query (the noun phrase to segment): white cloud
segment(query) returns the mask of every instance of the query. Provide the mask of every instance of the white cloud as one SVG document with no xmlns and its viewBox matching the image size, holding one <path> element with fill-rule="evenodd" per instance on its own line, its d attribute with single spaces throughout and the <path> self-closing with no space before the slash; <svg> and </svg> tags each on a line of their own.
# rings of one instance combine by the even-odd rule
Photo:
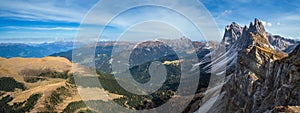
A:
<svg viewBox="0 0 300 113">
<path fill-rule="evenodd" d="M 264 26 L 267 27 L 271 27 L 272 25 L 272 23 L 271 22 L 261 21 Z"/>
<path fill-rule="evenodd" d="M 10 0 L 2 0 L 0 6 L 0 10 L 1 12 L 0 17 L 12 18 L 17 19 L 24 20 L 28 20 L 49 21 L 57 21 L 76 22 L 80 22 L 82 18 L 88 9 L 84 9 L 86 8 L 80 6 L 80 4 L 74 5 L 68 5 L 61 1 L 56 0 L 46 1 L 48 2 L 30 1 Z"/>
<path fill-rule="evenodd" d="M 280 26 L 282 24 L 279 22 L 277 22 L 276 25 Z"/>
<path fill-rule="evenodd" d="M 288 21 L 300 21 L 300 15 L 298 14 L 288 14 L 290 15 L 283 16 L 283 18 L 281 19 Z"/>
<path fill-rule="evenodd" d="M 225 10 L 222 12 L 216 17 L 217 19 L 228 16 L 229 15 L 232 13 L 232 10 Z"/>
<path fill-rule="evenodd" d="M 119 0 L 107 0 L 100 1 L 99 7 L 95 7 L 89 11 L 94 2 L 89 4 L 89 6 L 86 6 L 86 3 L 80 3 L 80 1 L 74 1 L 70 2 L 69 0 L 63 1 L 57 0 L 47 1 L 49 2 L 31 1 L 5 0 L 1 1 L 0 8 L 0 18 L 11 18 L 23 20 L 51 21 L 73 22 L 85 24 L 89 24 L 96 25 L 105 26 L 108 20 L 125 10 L 121 8 L 128 6 L 134 6 L 144 5 L 144 3 L 151 4 L 162 4 L 162 6 L 167 7 L 171 9 L 175 9 L 179 13 L 183 13 L 182 18 L 191 19 L 188 21 L 193 21 L 202 33 L 202 35 L 195 35 L 198 31 L 194 30 L 188 22 L 178 18 L 168 12 L 159 10 L 151 10 L 144 12 L 137 12 L 125 15 L 117 21 L 110 24 L 110 26 L 123 30 L 130 26 L 136 22 L 146 20 L 152 17 L 156 17 L 156 19 L 161 20 L 167 23 L 171 23 L 176 24 L 176 27 L 180 28 L 185 31 L 189 35 L 193 36 L 193 40 L 201 39 L 202 36 L 212 40 L 219 40 L 221 36 L 218 31 L 216 24 L 212 18 L 209 18 L 210 14 L 205 11 L 206 9 L 200 4 L 198 4 L 199 0 L 191 0 L 183 2 L 179 0 L 161 1 L 157 1 L 147 0 L 143 1 L 135 0 L 136 1 L 128 0 L 123 0 L 121 4 Z M 64 30 L 76 30 L 73 28 L 62 28 L 58 27 L 54 28 L 31 28 L 27 27 L 22 29 L 49 30 L 57 30 L 59 29 Z M 231 10 L 225 10 L 224 15 L 231 13 Z M 95 33 L 85 33 L 87 34 L 97 36 L 98 31 Z M 85 18 L 87 12 L 91 13 L 88 18 Z M 98 29 L 89 31 L 97 31 Z M 167 35 L 168 31 L 165 31 Z M 86 19 L 83 21 L 81 20 Z"/>
<path fill-rule="evenodd" d="M 273 26 L 272 25 L 272 23 L 268 22 L 266 25 L 269 27 Z"/>
<path fill-rule="evenodd" d="M 208 12 L 204 11 L 207 10 L 197 2 L 200 2 L 196 0 L 191 0 L 183 2 L 176 0 L 169 0 L 173 2 L 161 1 L 155 1 L 149 0 L 141 1 L 135 0 L 137 1 L 132 1 L 128 0 L 122 1 L 122 5 L 115 3 L 119 0 L 112 0 L 108 1 L 102 1 L 95 7 L 89 13 L 85 18 L 82 24 L 89 24 L 106 25 L 108 21 L 114 18 L 116 19 L 112 20 L 109 26 L 113 26 L 119 29 L 124 30 L 133 25 L 138 23 L 147 21 L 151 20 L 155 20 L 175 26 L 184 32 L 188 35 L 194 40 L 200 39 L 204 37 L 210 40 L 214 40 L 216 41 L 220 40 L 221 36 L 218 31 L 218 28 Z M 200 32 L 205 34 L 201 36 L 198 31 L 194 29 L 194 25 L 199 28 Z M 143 31 L 139 31 L 139 34 L 145 33 L 149 32 L 142 28 Z M 151 4 L 151 5 L 149 10 L 149 5 L 145 7 L 137 7 L 146 4 Z M 168 30 L 159 29 L 167 35 L 168 34 Z M 232 11 L 228 9 L 226 13 L 230 13 Z M 158 29 L 153 29 L 154 30 L 158 30 Z"/>
<path fill-rule="evenodd" d="M 221 14 L 224 16 L 232 13 L 232 10 L 226 10 Z"/>
<path fill-rule="evenodd" d="M 145 22 L 132 27 L 133 28 L 128 29 L 128 31 L 122 35 L 120 40 L 132 40 L 134 41 L 141 40 L 139 41 L 148 40 L 160 38 L 164 38 L 173 39 L 180 38 L 185 35 L 181 33 L 183 31 L 180 31 L 172 26 L 171 26 L 167 24 L 155 21 L 147 21 L 149 22 Z M 136 38 L 137 37 L 139 38 Z"/>
<path fill-rule="evenodd" d="M 3 27 L 1 28 L 16 29 L 20 29 L 35 30 L 46 30 L 44 31 L 53 30 L 62 30 L 71 31 L 75 31 L 79 29 L 76 27 L 31 27 L 17 26 L 5 26 L 7 27 Z"/>
</svg>

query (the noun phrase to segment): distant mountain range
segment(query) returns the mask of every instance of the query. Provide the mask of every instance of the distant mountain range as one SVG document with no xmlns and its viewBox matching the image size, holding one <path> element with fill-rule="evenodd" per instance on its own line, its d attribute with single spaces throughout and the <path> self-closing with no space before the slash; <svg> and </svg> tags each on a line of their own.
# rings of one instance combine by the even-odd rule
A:
<svg viewBox="0 0 300 113">
<path fill-rule="evenodd" d="M 0 57 L 7 58 L 17 57 L 32 58 L 39 58 L 47 56 L 62 56 L 67 58 L 71 60 L 71 52 L 74 48 L 73 47 L 73 42 L 54 42 L 52 43 L 31 44 L 15 43 L 0 43 Z M 274 49 L 289 53 L 296 47 L 296 45 L 300 43 L 300 41 L 296 40 L 290 39 L 285 38 L 278 35 L 273 35 L 270 33 L 266 34 L 270 43 L 274 48 Z M 176 40 L 177 39 L 171 40 L 162 40 L 170 42 L 171 46 L 177 48 L 172 48 L 175 49 L 181 49 L 177 47 L 184 47 L 188 45 L 178 45 L 180 41 L 184 41 L 187 43 L 191 43 L 195 46 L 194 47 L 198 49 L 198 51 L 204 51 L 200 49 L 207 49 L 212 50 L 218 46 L 218 42 L 206 42 L 192 41 L 187 38 L 183 38 Z M 226 45 L 227 46 L 238 39 L 240 37 L 242 37 L 243 31 L 243 27 L 242 27 L 237 24 L 233 22 L 231 25 L 226 26 L 224 37 L 222 43 Z M 107 52 L 112 50 L 113 46 L 117 43 L 114 41 L 109 41 L 105 42 L 98 42 L 96 46 L 97 50 L 96 49 L 96 53 L 107 53 Z M 91 46 L 84 46 L 83 44 L 79 44 L 83 47 L 79 49 L 86 49 L 90 47 L 91 49 Z M 124 42 L 122 43 L 118 42 L 119 45 L 130 45 L 130 43 Z M 102 48 L 106 50 L 101 50 Z M 228 38 L 228 37 L 232 37 L 233 38 Z"/>
<path fill-rule="evenodd" d="M 131 56 L 134 59 L 140 60 L 151 59 L 155 61 L 160 58 L 165 59 L 162 61 L 171 61 L 178 60 L 170 49 L 177 50 L 183 49 L 189 46 L 188 43 L 192 44 L 196 49 L 196 53 L 200 63 L 196 66 L 200 66 L 202 76 L 200 78 L 211 76 L 215 76 L 219 74 L 225 73 L 225 81 L 217 81 L 217 85 L 211 88 L 206 94 L 212 93 L 217 89 L 221 88 L 221 94 L 217 101 L 209 111 L 212 112 L 247 112 L 251 113 L 262 112 L 285 112 L 289 107 L 300 106 L 299 87 L 300 64 L 299 59 L 300 41 L 284 38 L 280 36 L 267 33 L 262 23 L 257 18 L 248 26 L 241 27 L 241 26 L 234 22 L 230 25 L 226 26 L 224 36 L 221 43 L 209 42 L 193 42 L 187 38 L 183 38 L 172 40 L 168 40 L 168 46 L 160 43 L 160 41 L 150 41 L 142 43 L 136 46 Z M 127 49 L 134 44 L 124 42 L 116 45 L 112 44 L 116 42 L 110 42 L 108 43 L 99 43 L 96 45 L 95 56 L 96 67 L 99 71 L 104 72 L 111 73 L 111 61 L 114 60 L 111 56 L 111 52 L 115 46 L 120 46 Z M 194 100 L 194 103 L 190 103 L 190 106 L 187 112 L 194 112 L 201 106 L 206 106 L 207 104 L 211 104 L 209 99 L 218 97 L 212 97 L 202 101 Z M 79 52 L 73 55 L 83 55 L 79 61 L 85 61 L 84 53 L 88 49 L 94 49 L 91 47 L 85 47 L 83 48 L 78 48 Z M 72 60 L 72 49 L 71 51 L 54 54 L 54 56 L 61 56 Z M 130 69 L 144 70 L 140 66 L 146 69 L 149 68 L 143 64 L 137 64 L 138 68 L 134 67 Z M 226 52 L 217 53 L 220 45 L 225 45 Z M 217 70 L 216 75 L 210 75 L 213 67 Z M 120 66 L 132 65 L 119 62 Z M 120 52 L 119 57 L 123 57 L 121 52 L 126 52 L 126 49 Z M 208 85 L 198 85 L 200 89 Z M 143 74 L 139 74 L 140 78 L 145 78 Z M 211 55 L 216 55 L 217 57 L 213 59 Z M 185 52 L 188 56 L 189 51 L 180 51 Z M 224 85 L 224 87 L 219 87 L 220 83 Z M 173 66 L 173 71 L 176 70 Z M 142 61 L 135 61 L 140 63 Z M 284 105 L 283 109 L 280 108 Z M 169 55 L 164 53 L 170 53 Z"/>
<path fill-rule="evenodd" d="M 64 42 L 44 44 L 35 44 L 31 45 L 21 44 L 0 44 L 1 55 L 10 59 L 0 58 L 0 68 L 1 82 L 0 87 L 1 105 L 0 112 L 17 112 L 21 111 L 30 112 L 102 112 L 100 111 L 121 112 L 106 104 L 114 101 L 128 109 L 151 109 L 160 106 L 166 102 L 171 98 L 185 98 L 185 96 L 192 96 L 193 100 L 189 104 L 183 112 L 188 113 L 200 111 L 234 113 L 289 112 L 300 112 L 299 108 L 300 104 L 300 45 L 299 41 L 285 38 L 267 33 L 261 21 L 256 19 L 247 26 L 242 27 L 234 22 L 230 25 L 226 26 L 225 33 L 221 42 L 200 42 L 192 41 L 185 37 L 169 40 L 156 40 L 139 43 L 109 41 L 88 45 L 73 49 L 71 42 Z M 137 95 L 129 92 L 123 89 L 116 80 L 115 74 L 122 74 L 129 72 L 136 81 L 142 83 L 149 81 L 149 69 L 153 61 L 159 61 L 166 69 L 167 73 L 166 80 L 159 90 L 149 95 Z M 188 83 L 187 79 L 182 77 L 181 70 L 191 70 L 188 77 L 195 78 L 199 76 L 199 82 L 196 94 L 193 95 L 181 95 L 175 94 L 179 84 Z M 102 109 L 89 109 L 83 102 L 76 87 L 82 90 L 92 89 L 101 93 L 100 97 L 96 99 L 92 95 L 86 102 L 95 105 L 96 102 L 105 103 L 100 105 Z M 89 65 L 95 65 L 97 70 L 98 77 L 102 87 L 79 84 L 75 85 L 73 76 L 81 77 L 78 81 L 89 82 L 96 79 L 91 77 Z M 129 70 L 118 72 L 112 69 L 113 62 L 122 67 L 129 66 Z M 49 55 L 57 57 L 48 57 L 35 59 L 27 58 L 8 58 L 13 56 L 26 57 L 41 57 Z M 178 112 L 175 108 L 183 103 L 178 102 L 171 106 L 174 107 L 167 112 Z M 116 52 L 117 56 L 112 56 L 114 48 L 123 48 L 124 50 Z M 190 59 L 193 53 L 197 55 L 198 61 Z M 200 69 L 200 74 L 194 74 L 192 69 Z M 95 54 L 89 56 L 88 50 L 95 50 Z M 131 84 L 126 78 L 119 81 Z M 120 59 L 129 57 L 129 63 Z M 189 64 L 188 66 L 181 67 L 182 62 Z M 226 51 L 220 51 L 224 45 Z M 90 64 L 93 59 L 94 56 L 95 64 Z M 186 86 L 184 90 L 189 89 L 191 86 Z M 209 85 L 210 80 L 215 84 Z M 195 49 L 189 49 L 192 45 Z M 182 57 L 177 55 L 182 53 Z M 209 110 L 207 106 L 212 106 Z M 211 100 L 216 99 L 215 103 Z M 14 85 L 6 85 L 8 83 Z M 151 84 L 154 86 L 158 84 Z"/>
<path fill-rule="evenodd" d="M 95 50 L 94 59 L 95 57 L 96 68 L 100 70 L 99 71 L 111 73 L 111 68 L 110 63 L 112 59 L 111 57 L 113 49 L 116 48 L 128 48 L 118 54 L 120 58 L 121 57 L 125 57 L 125 53 L 129 53 L 130 51 L 129 47 L 130 48 L 135 48 L 132 50 L 134 50 L 131 54 L 131 59 L 139 60 L 139 61 L 133 61 L 135 62 L 139 62 L 140 65 L 142 63 L 140 61 L 146 61 L 146 59 L 159 59 L 163 57 L 170 57 L 168 58 L 164 58 L 171 60 L 172 55 L 175 55 L 174 50 L 180 52 L 184 53 L 188 53 L 192 52 L 196 53 L 199 59 L 200 59 L 213 50 L 218 46 L 218 42 L 204 42 L 192 41 L 188 38 L 182 37 L 183 38 L 168 40 L 162 39 L 159 41 L 150 41 L 144 42 L 139 44 L 130 42 L 117 42 L 113 41 L 105 42 L 99 42 L 93 46 L 85 46 L 76 49 L 50 55 L 51 56 L 57 56 L 64 57 L 72 61 L 72 55 L 73 51 L 77 51 L 73 55 L 77 57 L 78 58 L 82 58 L 81 61 L 85 61 L 87 57 L 86 56 L 88 51 L 96 49 Z M 185 50 L 184 48 L 188 49 L 187 48 L 192 45 L 194 48 L 194 50 Z"/>
<path fill-rule="evenodd" d="M 14 43 L 0 43 L 0 57 L 7 58 L 17 57 L 32 58 L 39 58 L 47 56 L 55 53 L 59 53 L 65 51 L 72 50 L 73 48 L 73 42 L 55 42 L 51 43 L 33 44 Z"/>
</svg>

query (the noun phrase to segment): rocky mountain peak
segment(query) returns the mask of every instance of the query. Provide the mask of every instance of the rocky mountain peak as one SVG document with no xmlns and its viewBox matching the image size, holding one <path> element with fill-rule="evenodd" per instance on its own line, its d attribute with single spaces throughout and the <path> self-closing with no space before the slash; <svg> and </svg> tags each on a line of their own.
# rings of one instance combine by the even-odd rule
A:
<svg viewBox="0 0 300 113">
<path fill-rule="evenodd" d="M 225 33 L 223 39 L 221 43 L 225 45 L 226 46 L 227 46 L 231 45 L 242 36 L 243 28 L 236 23 L 234 21 L 231 25 L 227 25 L 225 29 Z"/>
<path fill-rule="evenodd" d="M 166 44 L 176 50 L 182 50 L 188 48 L 190 48 L 191 44 L 192 46 L 193 41 L 188 38 L 184 36 L 180 38 L 166 39 L 158 39 L 158 41 L 160 41 Z"/>
<path fill-rule="evenodd" d="M 269 50 L 270 49 L 274 49 L 274 48 L 269 42 L 267 36 L 267 34 L 263 25 L 262 22 L 257 19 L 255 19 L 253 25 L 253 22 L 250 22 L 249 29 L 247 26 L 241 27 L 238 28 L 241 30 L 237 31 L 233 31 L 233 34 L 241 34 L 237 36 L 239 37 L 230 36 L 226 35 L 227 31 L 226 33 L 225 31 L 225 36 L 223 40 L 224 40 L 228 42 L 228 40 L 232 42 L 231 46 L 229 46 L 227 45 L 228 48 L 234 48 L 238 50 L 242 50 L 247 48 L 255 46 Z M 226 46 L 226 43 L 225 44 Z"/>
<path fill-rule="evenodd" d="M 264 26 L 261 21 L 260 21 L 256 18 L 255 18 L 254 22 L 254 26 L 251 21 L 249 28 L 249 32 L 251 32 L 255 34 L 259 34 L 263 36 L 265 39 L 266 37 L 266 32 Z"/>
<path fill-rule="evenodd" d="M 242 44 L 237 44 L 239 45 L 243 48 L 245 48 L 250 45 L 256 43 L 252 41 L 262 41 L 262 40 L 268 44 L 266 45 L 269 45 L 266 31 L 265 30 L 264 26 L 260 20 L 256 18 L 255 17 L 254 23 L 252 22 L 250 22 L 249 28 L 246 26 L 242 27 L 237 24 L 236 22 L 232 22 L 232 24 L 228 25 L 225 27 L 225 31 L 223 39 L 221 43 L 225 45 L 225 46 L 229 48 L 232 44 L 233 46 L 235 42 L 244 43 Z M 260 39 L 254 40 L 253 37 L 254 36 L 257 38 L 262 38 Z M 239 41 L 236 40 L 241 40 Z M 241 46 L 242 45 L 244 46 Z"/>
<path fill-rule="evenodd" d="M 279 36 L 267 34 L 263 25 L 258 19 L 256 19 L 250 23 L 249 28 L 246 26 L 242 28 L 242 35 L 231 45 L 227 46 L 227 50 L 225 53 L 221 53 L 219 58 L 213 59 L 213 65 L 221 65 L 226 63 L 226 82 L 220 81 L 225 84 L 220 95 L 220 101 L 216 102 L 216 103 L 209 112 L 220 112 L 225 111 L 230 112 L 252 113 L 271 112 L 285 112 L 277 109 L 281 106 L 288 107 L 298 107 L 300 104 L 300 89 L 299 85 L 300 77 L 299 79 L 300 71 L 300 46 L 298 41 L 289 40 Z M 230 33 L 231 28 L 230 26 L 225 29 L 225 33 Z M 294 50 L 288 55 L 283 52 Z M 234 37 L 224 37 L 223 42 L 225 39 L 236 38 Z M 210 104 L 209 101 L 204 104 Z"/>
</svg>

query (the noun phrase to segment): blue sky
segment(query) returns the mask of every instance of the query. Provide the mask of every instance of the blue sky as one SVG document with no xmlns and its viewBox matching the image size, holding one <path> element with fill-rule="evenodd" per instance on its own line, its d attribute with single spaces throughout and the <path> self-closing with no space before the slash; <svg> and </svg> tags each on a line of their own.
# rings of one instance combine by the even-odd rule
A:
<svg viewBox="0 0 300 113">
<path fill-rule="evenodd" d="M 99 1 L 97 0 L 51 0 L 46 2 L 38 0 L 2 0 L 0 6 L 0 42 L 29 43 L 34 43 L 60 41 L 65 40 L 69 41 L 74 39 L 79 27 L 82 23 L 82 21 L 91 8 Z M 212 15 L 220 31 L 223 32 L 226 25 L 230 24 L 234 21 L 243 26 L 248 24 L 256 18 L 259 18 L 264 23 L 267 30 L 273 34 L 278 34 L 285 37 L 300 39 L 299 30 L 300 32 L 300 3 L 296 0 L 217 0 L 200 0 Z M 107 31 L 105 35 L 101 40 L 115 40 L 116 34 L 121 33 L 125 28 L 125 26 L 135 20 L 129 17 L 137 17 L 142 20 L 151 17 L 148 15 L 140 15 L 141 13 L 150 12 L 156 14 L 161 18 L 168 15 L 170 19 L 174 15 L 168 11 L 164 11 L 148 8 L 144 8 L 140 9 L 132 9 L 118 21 L 106 27 Z M 88 23 L 83 23 L 85 28 L 89 30 L 82 38 L 94 37 L 93 33 L 98 31 L 93 30 L 94 27 L 104 27 L 105 23 L 101 22 L 101 19 L 111 15 L 111 11 L 116 10 L 111 7 L 111 9 L 108 5 L 106 13 L 95 15 L 95 19 L 91 19 Z M 127 33 L 128 37 L 139 37 L 141 34 L 154 33 L 146 31 L 155 29 L 161 34 L 166 33 L 175 35 L 179 35 L 169 27 L 164 27 L 163 24 L 156 24 L 161 27 L 154 27 L 147 23 L 142 25 L 151 26 L 150 28 L 132 27 L 135 32 Z M 193 40 L 202 40 L 195 35 L 189 37 Z M 190 29 L 182 24 L 183 29 L 188 30 Z M 115 3 L 112 5 L 120 5 L 120 3 Z M 180 18 L 176 22 L 180 23 Z M 183 0 L 184 2 L 188 2 L 188 0 Z M 194 14 L 198 12 L 190 12 Z M 191 34 L 193 33 L 191 29 Z"/>
</svg>

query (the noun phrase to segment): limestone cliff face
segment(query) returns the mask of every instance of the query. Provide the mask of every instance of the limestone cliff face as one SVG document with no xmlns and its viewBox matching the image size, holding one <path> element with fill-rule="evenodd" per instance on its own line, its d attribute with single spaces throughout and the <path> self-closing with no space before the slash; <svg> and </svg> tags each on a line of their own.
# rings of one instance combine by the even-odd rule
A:
<svg viewBox="0 0 300 113">
<path fill-rule="evenodd" d="M 238 24 L 234 22 L 230 25 L 227 25 L 225 29 L 224 38 L 223 36 L 222 44 L 225 44 L 225 46 L 228 46 L 232 44 L 242 36 L 243 28 L 238 25 Z"/>
<path fill-rule="evenodd" d="M 276 94 L 275 103 L 273 103 L 277 106 L 284 106 L 288 105 L 295 106 L 299 106 L 300 104 L 300 57 L 300 45 L 288 56 L 290 57 L 284 58 L 284 59 L 277 62 L 275 62 L 274 68 L 269 70 L 270 74 L 268 75 L 274 75 L 275 80 L 273 84 L 269 84 L 272 85 L 274 89 L 278 89 L 272 92 Z"/>
<path fill-rule="evenodd" d="M 249 28 L 245 27 L 244 26 L 242 36 L 233 43 L 229 48 L 227 52 L 228 56 L 235 54 L 237 54 L 233 66 L 228 66 L 226 77 L 227 80 L 222 90 L 222 96 L 219 96 L 219 102 L 216 102 L 213 108 L 209 112 L 224 112 L 251 113 L 272 112 L 276 112 L 276 106 L 300 106 L 300 45 L 291 53 L 288 55 L 285 53 L 274 49 L 272 45 L 269 42 L 264 27 L 258 19 L 255 19 L 255 24 L 251 23 Z M 231 60 L 226 62 L 232 62 Z"/>
<path fill-rule="evenodd" d="M 273 111 L 275 110 L 276 106 L 300 106 L 300 64 L 300 45 L 288 57 L 278 60 L 274 60 L 273 55 L 263 52 L 256 47 L 252 48 L 252 50 L 248 53 L 241 53 L 238 59 L 237 67 L 236 72 L 230 75 L 231 77 L 229 81 L 226 84 L 223 91 L 226 92 L 223 102 L 228 105 L 221 111 L 234 112 L 238 112 L 255 113 Z"/>
</svg>

